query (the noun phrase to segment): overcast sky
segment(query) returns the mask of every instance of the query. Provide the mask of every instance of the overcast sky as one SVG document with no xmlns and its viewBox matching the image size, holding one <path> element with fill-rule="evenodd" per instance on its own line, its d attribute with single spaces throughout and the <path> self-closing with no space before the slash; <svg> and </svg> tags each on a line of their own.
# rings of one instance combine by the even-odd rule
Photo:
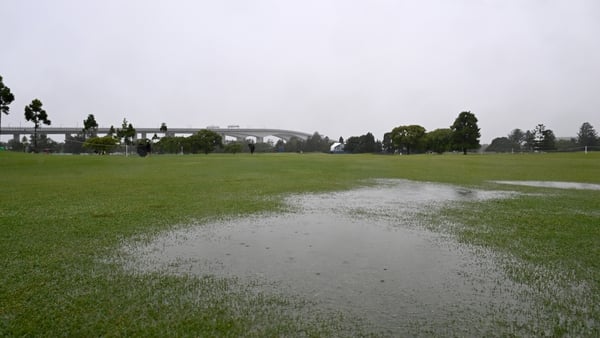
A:
<svg viewBox="0 0 600 338">
<path fill-rule="evenodd" d="M 16 97 L 7 116 L 2 116 L 2 126 L 30 126 L 24 119 L 24 107 L 37 97 L 42 101 L 54 126 L 81 126 L 88 114 L 94 114 L 100 126 L 119 126 L 124 117 L 136 127 L 158 127 L 164 121 L 168 127 L 205 127 L 210 125 L 289 129 L 312 133 L 316 131 L 335 140 L 372 132 L 377 139 L 397 125 L 418 124 L 429 130 L 449 127 L 461 111 L 469 110 L 477 116 L 482 135 L 481 143 L 489 143 L 494 137 L 505 136 L 514 128 L 531 129 L 541 122 L 558 136 L 575 136 L 583 121 L 600 130 L 600 0 L 441 0 L 437 1 L 367 0 L 223 0 L 213 1 L 37 0 L 0 0 L 1 23 L 0 75 Z"/>
</svg>

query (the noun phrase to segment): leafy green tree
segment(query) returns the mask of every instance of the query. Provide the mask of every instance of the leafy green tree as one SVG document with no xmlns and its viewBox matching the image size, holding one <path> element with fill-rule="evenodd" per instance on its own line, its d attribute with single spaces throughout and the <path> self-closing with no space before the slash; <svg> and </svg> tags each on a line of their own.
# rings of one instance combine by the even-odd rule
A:
<svg viewBox="0 0 600 338">
<path fill-rule="evenodd" d="M 39 99 L 34 99 L 31 104 L 25 107 L 25 116 L 26 120 L 34 123 L 34 151 L 38 152 L 37 151 L 37 131 L 41 124 L 51 125 L 51 121 L 48 118 L 47 112 L 42 108 L 43 104 Z"/>
<path fill-rule="evenodd" d="M 241 142 L 230 142 L 224 145 L 224 152 L 229 153 L 235 154 L 241 152 L 242 152 L 244 146 L 243 145 Z"/>
<path fill-rule="evenodd" d="M 195 153 L 201 151 L 207 154 L 214 151 L 218 147 L 222 146 L 222 136 L 214 131 L 206 129 L 202 129 L 195 134 L 189 137 L 191 144 L 192 152 Z"/>
<path fill-rule="evenodd" d="M 350 153 L 375 153 L 381 151 L 381 143 L 377 143 L 372 133 L 368 132 L 369 133 L 359 136 L 352 136 L 347 139 L 344 147 L 344 151 Z"/>
<path fill-rule="evenodd" d="M 164 153 L 176 154 L 181 152 L 185 153 L 189 153 L 191 150 L 190 143 L 189 139 L 184 137 L 178 136 L 179 137 L 171 136 L 166 136 L 161 138 L 157 145 L 159 152 Z"/>
<path fill-rule="evenodd" d="M 556 150 L 556 138 L 553 132 L 553 131 L 548 129 L 543 132 L 543 141 L 542 141 L 540 149 L 547 151 L 552 150 Z"/>
<path fill-rule="evenodd" d="M 509 133 L 507 137 L 509 141 L 515 145 L 519 146 L 514 148 L 520 150 L 523 145 L 526 141 L 526 133 L 521 130 L 522 129 L 516 128 Z"/>
<path fill-rule="evenodd" d="M 117 145 L 117 140 L 109 135 L 102 137 L 93 137 L 89 138 L 84 142 L 83 147 L 91 150 L 99 154 L 103 154 L 113 152 Z"/>
<path fill-rule="evenodd" d="M 306 144 L 306 141 L 297 137 L 291 137 L 290 139 L 285 142 L 281 140 L 279 140 L 277 144 L 277 148 L 281 151 L 288 152 L 303 152 Z"/>
<path fill-rule="evenodd" d="M 406 153 L 408 156 L 411 152 L 411 150 L 416 150 L 422 146 L 424 140 L 425 134 L 425 128 L 419 125 L 409 125 L 407 126 L 398 126 L 392 130 L 392 140 L 397 150 L 398 149 L 406 149 Z"/>
<path fill-rule="evenodd" d="M 590 123 L 586 122 L 582 124 L 577 135 L 577 143 L 582 147 L 586 146 L 590 147 L 597 146 L 600 142 L 598 138 L 598 135 L 593 126 Z"/>
<path fill-rule="evenodd" d="M 352 153 L 358 153 L 362 152 L 360 141 L 360 137 L 356 136 L 352 136 L 347 138 L 345 143 L 344 150 L 345 152 Z"/>
<path fill-rule="evenodd" d="M 305 140 L 305 145 L 303 150 L 306 152 L 328 152 L 329 148 L 332 143 L 328 137 L 323 137 L 316 131 L 312 136 L 308 137 L 306 141 Z"/>
<path fill-rule="evenodd" d="M 486 152 L 512 152 L 516 149 L 520 149 L 520 146 L 516 143 L 515 143 L 507 137 L 500 137 L 492 140 L 491 144 L 487 147 Z"/>
<path fill-rule="evenodd" d="M 368 132 L 368 133 L 360 136 L 360 139 L 361 149 L 363 153 L 376 153 L 381 151 L 381 143 L 379 143 L 375 140 L 374 136 L 371 132 Z"/>
<path fill-rule="evenodd" d="M 60 144 L 50 138 L 45 134 L 41 133 L 41 134 L 37 135 L 37 141 L 35 140 L 33 135 L 30 136 L 32 142 L 36 142 L 37 144 L 37 149 L 39 149 L 43 152 L 48 153 L 56 153 L 61 151 L 61 147 Z"/>
<path fill-rule="evenodd" d="M 19 140 L 11 139 L 9 140 L 7 145 L 8 149 L 12 150 L 13 151 L 20 152 L 25 151 L 27 144 L 26 145 L 27 140 L 26 136 L 24 142 L 20 142 Z"/>
<path fill-rule="evenodd" d="M 274 145 L 273 141 L 269 140 L 268 142 L 260 142 L 255 144 L 255 152 L 260 153 L 274 152 Z M 246 148 L 242 148 L 245 150 L 243 151 L 249 150 L 247 146 Z"/>
<path fill-rule="evenodd" d="M 533 132 L 529 130 L 527 130 L 524 135 L 523 140 L 523 144 L 527 151 L 534 151 L 536 146 L 535 141 L 535 136 Z"/>
<path fill-rule="evenodd" d="M 378 145 L 377 141 L 375 139 L 374 135 L 370 132 L 366 133 L 368 134 L 364 134 L 359 137 L 360 145 L 360 152 L 363 153 L 376 153 L 381 151 L 381 144 Z"/>
<path fill-rule="evenodd" d="M 10 88 L 4 85 L 2 76 L 0 76 L 0 133 L 1 131 L 1 122 L 2 114 L 4 114 L 8 115 L 9 111 L 9 106 L 14 100 L 14 96 L 11 92 Z"/>
<path fill-rule="evenodd" d="M 382 143 L 382 151 L 390 154 L 395 152 L 396 150 L 392 138 L 392 132 L 388 132 L 384 134 L 384 135 Z"/>
<path fill-rule="evenodd" d="M 578 151 L 580 148 L 578 142 L 577 144 L 577 139 L 573 138 L 569 138 L 571 139 L 557 139 L 555 143 L 556 149 L 557 151 L 566 152 Z"/>
<path fill-rule="evenodd" d="M 89 114 L 87 118 L 83 122 L 84 127 L 82 131 L 83 133 L 84 138 L 97 136 L 98 123 L 97 123 L 93 114 Z"/>
<path fill-rule="evenodd" d="M 426 150 L 441 154 L 450 150 L 452 146 L 452 133 L 451 129 L 447 128 L 439 128 L 425 134 L 425 146 Z"/>
<path fill-rule="evenodd" d="M 477 124 L 478 121 L 475 115 L 469 111 L 463 111 L 458 116 L 451 127 L 452 133 L 452 143 L 457 149 L 462 150 L 464 155 L 466 155 L 468 149 L 476 149 L 480 147 L 479 140 L 480 136 L 480 129 Z"/>
</svg>

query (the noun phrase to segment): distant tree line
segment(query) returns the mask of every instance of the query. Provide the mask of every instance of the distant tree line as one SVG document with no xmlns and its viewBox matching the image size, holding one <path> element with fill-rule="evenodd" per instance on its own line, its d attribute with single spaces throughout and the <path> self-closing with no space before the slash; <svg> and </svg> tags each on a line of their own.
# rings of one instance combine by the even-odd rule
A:
<svg viewBox="0 0 600 338">
<path fill-rule="evenodd" d="M 376 141 L 371 133 L 356 137 L 357 136 L 350 137 L 346 140 L 345 147 L 345 151 L 349 153 L 386 153 L 391 154 L 396 153 L 409 155 L 410 154 L 429 152 L 442 153 L 453 150 L 457 150 L 466 154 L 470 150 L 479 148 L 480 129 L 477 125 L 477 119 L 474 114 L 468 111 L 465 111 L 460 113 L 452 125 L 448 128 L 442 128 L 427 132 L 425 128 L 419 125 L 401 125 L 394 128 L 389 132 L 385 133 L 382 141 Z"/>
<path fill-rule="evenodd" d="M 42 124 L 50 125 L 51 123 L 41 101 L 37 98 L 32 100 L 32 101 L 29 105 L 25 106 L 24 113 L 25 119 L 33 123 L 34 125 L 34 134 L 32 138 L 33 148 L 32 146 L 32 151 L 38 151 L 38 138 L 38 130 Z M 3 114 L 8 115 L 10 109 L 9 105 L 14 101 L 15 97 L 9 88 L 4 84 L 2 76 L 0 76 L 0 132 L 1 130 L 1 118 Z M 45 146 L 49 145 L 50 141 L 45 136 L 41 143 Z"/>
<path fill-rule="evenodd" d="M 286 141 L 279 139 L 276 143 L 273 150 L 277 152 L 295 152 L 299 153 L 306 152 L 329 152 L 330 146 L 333 142 L 326 136 L 323 136 L 316 132 L 305 140 L 297 137 L 293 137 Z"/>
<path fill-rule="evenodd" d="M 41 149 L 47 152 L 61 152 L 77 154 L 86 152 L 91 153 L 106 154 L 120 150 L 125 146 L 134 146 L 145 145 L 151 152 L 162 153 L 183 153 L 187 154 L 219 152 L 235 153 L 252 151 L 253 152 L 327 152 L 331 143 L 329 139 L 316 132 L 305 140 L 300 138 L 294 137 L 286 141 L 280 140 L 275 144 L 268 142 L 253 143 L 247 140 L 225 141 L 221 135 L 208 129 L 203 129 L 189 137 L 178 137 L 168 134 L 168 129 L 166 123 L 161 123 L 160 130 L 165 136 L 161 138 L 155 134 L 151 139 L 144 139 L 136 140 L 136 131 L 133 125 L 124 118 L 120 128 L 110 127 L 108 134 L 104 136 L 98 136 L 98 124 L 93 114 L 89 114 L 83 122 L 83 129 L 75 135 L 66 135 L 64 143 L 57 143 L 38 130 L 43 124 L 51 125 L 48 115 L 39 99 L 34 99 L 31 104 L 25 107 L 25 118 L 34 124 L 34 134 L 28 138 L 24 136 L 21 140 L 10 139 L 6 145 L 8 149 L 15 151 L 26 151 L 37 152 Z M 10 88 L 4 85 L 2 77 L 0 75 L 0 131 L 2 114 L 9 114 L 9 105 L 15 100 Z"/>
<path fill-rule="evenodd" d="M 178 153 L 187 154 L 194 154 L 201 153 L 208 154 L 222 147 L 223 145 L 223 140 L 221 135 L 213 131 L 207 129 L 203 129 L 194 134 L 187 137 L 166 136 L 160 139 L 155 146 L 156 152 L 163 153 L 169 153 L 174 154 Z"/>
<path fill-rule="evenodd" d="M 375 139 L 374 135 L 369 132 L 368 133 L 360 136 L 354 136 L 348 137 L 345 143 L 344 147 L 344 151 L 350 153 L 377 153 L 381 152 L 382 146 L 381 141 Z"/>
<path fill-rule="evenodd" d="M 588 122 L 584 122 L 579 129 L 577 134 L 577 138 L 563 139 L 557 139 L 554 133 L 551 129 L 547 129 L 544 124 L 539 124 L 530 130 L 524 131 L 518 128 L 513 130 L 505 137 L 500 137 L 493 139 L 490 145 L 486 148 L 486 152 L 533 152 L 564 151 L 579 151 L 583 149 L 594 150 L 600 150 L 600 138 L 592 125 Z"/>
<path fill-rule="evenodd" d="M 187 154 L 219 152 L 233 153 L 248 152 L 329 152 L 334 141 L 316 132 L 306 139 L 294 137 L 287 140 L 280 139 L 276 142 L 262 142 L 250 145 L 248 140 L 225 141 L 219 134 L 207 129 L 201 130 L 195 134 L 187 137 L 177 137 L 169 134 L 166 123 L 161 123 L 160 132 L 165 135 L 159 138 L 156 134 L 150 139 L 136 140 L 136 131 L 133 125 L 124 118 L 119 129 L 111 126 L 107 135 L 98 137 L 98 124 L 93 114 L 89 114 L 83 122 L 83 128 L 79 134 L 66 136 L 64 143 L 57 143 L 46 136 L 40 128 L 51 123 L 41 101 L 37 98 L 24 108 L 25 119 L 34 124 L 34 134 L 28 138 L 24 136 L 21 140 L 10 140 L 5 144 L 6 148 L 16 151 L 42 151 L 72 153 L 76 154 L 85 152 L 103 154 L 118 151 L 124 147 L 142 145 L 156 153 L 182 153 Z M 382 142 L 369 132 L 363 135 L 339 139 L 346 153 L 400 153 L 406 155 L 425 152 L 440 153 L 451 151 L 459 151 L 466 155 L 468 151 L 479 149 L 480 130 L 476 116 L 469 111 L 462 111 L 450 127 L 428 131 L 420 125 L 401 125 L 384 134 Z M 575 151 L 584 148 L 590 150 L 600 150 L 600 139 L 594 128 L 588 121 L 581 125 L 576 138 L 566 139 L 557 139 L 553 131 L 543 124 L 539 124 L 530 130 L 513 129 L 506 137 L 496 137 L 484 151 L 493 152 Z M 9 105 L 16 99 L 0 75 L 0 132 L 2 114 L 9 114 Z"/>
</svg>

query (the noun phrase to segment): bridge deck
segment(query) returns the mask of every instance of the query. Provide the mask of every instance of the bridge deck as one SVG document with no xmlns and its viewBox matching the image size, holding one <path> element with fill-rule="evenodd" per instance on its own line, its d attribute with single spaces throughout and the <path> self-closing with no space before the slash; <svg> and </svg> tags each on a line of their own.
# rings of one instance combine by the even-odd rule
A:
<svg viewBox="0 0 600 338">
<path fill-rule="evenodd" d="M 225 136 L 240 138 L 250 137 L 263 138 L 271 136 L 288 140 L 293 137 L 295 137 L 306 140 L 311 134 L 298 131 L 262 128 L 168 128 L 167 132 L 169 135 L 186 134 L 193 134 L 203 129 L 208 129 Z M 56 134 L 71 135 L 80 133 L 83 128 L 71 127 L 42 127 L 38 129 L 38 133 L 45 134 Z M 21 134 L 34 134 L 34 127 L 2 127 L 0 134 L 7 135 L 13 135 L 19 138 Z M 138 135 L 143 135 L 164 134 L 158 127 L 156 128 L 135 128 Z M 111 128 L 102 127 L 97 129 L 98 134 L 107 134 Z"/>
</svg>

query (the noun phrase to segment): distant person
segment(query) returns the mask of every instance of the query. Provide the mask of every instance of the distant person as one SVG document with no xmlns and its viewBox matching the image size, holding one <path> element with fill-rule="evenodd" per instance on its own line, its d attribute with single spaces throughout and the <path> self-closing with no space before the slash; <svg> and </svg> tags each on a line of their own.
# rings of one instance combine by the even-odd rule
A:
<svg viewBox="0 0 600 338">
<path fill-rule="evenodd" d="M 138 143 L 137 148 L 137 152 L 139 156 L 144 157 L 150 154 L 151 152 L 151 143 L 149 140 L 145 140 L 145 141 Z"/>
<path fill-rule="evenodd" d="M 255 149 L 255 145 L 253 143 L 249 143 L 248 145 L 252 156 L 253 152 L 254 154 Z"/>
</svg>

